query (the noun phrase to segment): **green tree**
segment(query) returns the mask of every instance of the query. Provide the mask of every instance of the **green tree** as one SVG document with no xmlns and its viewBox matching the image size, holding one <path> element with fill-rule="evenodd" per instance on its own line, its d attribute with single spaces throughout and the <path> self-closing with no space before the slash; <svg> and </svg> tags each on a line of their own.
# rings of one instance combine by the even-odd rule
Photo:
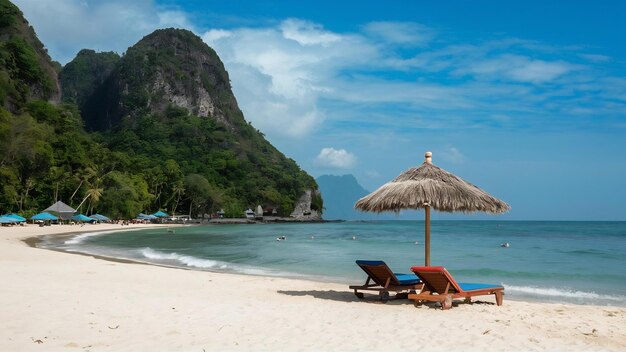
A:
<svg viewBox="0 0 626 352">
<path fill-rule="evenodd" d="M 150 203 L 151 199 L 147 183 L 141 176 L 122 173 L 118 171 L 112 171 L 105 177 L 104 184 L 104 191 L 100 200 L 100 208 L 114 218 L 131 218 L 137 216 L 137 214 L 144 211 Z"/>
<path fill-rule="evenodd" d="M 202 216 L 206 210 L 211 208 L 215 200 L 215 193 L 212 186 L 206 178 L 198 174 L 190 174 L 184 177 L 184 183 L 185 191 L 188 197 L 189 205 L 189 216 L 191 217 L 196 216 L 200 211 Z"/>
<path fill-rule="evenodd" d="M 175 182 L 172 188 L 172 196 L 173 204 L 172 213 L 175 214 L 179 203 L 180 203 L 181 197 L 185 194 L 185 190 L 184 185 L 182 181 Z"/>
</svg>

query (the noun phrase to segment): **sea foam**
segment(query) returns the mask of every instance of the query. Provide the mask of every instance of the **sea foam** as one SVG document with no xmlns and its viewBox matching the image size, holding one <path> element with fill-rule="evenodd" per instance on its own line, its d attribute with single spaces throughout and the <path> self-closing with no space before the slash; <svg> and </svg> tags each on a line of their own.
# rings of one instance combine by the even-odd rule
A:
<svg viewBox="0 0 626 352">
<path fill-rule="evenodd" d="M 555 288 L 551 287 L 547 288 L 528 286 L 518 286 L 504 285 L 506 292 L 510 292 L 513 296 L 517 294 L 530 297 L 554 299 L 562 299 L 573 302 L 582 301 L 592 303 L 615 303 L 626 304 L 626 296 L 618 295 L 599 294 L 595 292 L 589 292 L 566 289 Z"/>
<path fill-rule="evenodd" d="M 186 266 L 205 269 L 227 269 L 228 267 L 227 263 L 214 260 L 203 259 L 187 255 L 181 255 L 174 252 L 170 253 L 161 252 L 148 247 L 147 247 L 140 250 L 140 254 L 145 258 L 159 261 L 173 261 L 178 264 L 182 264 Z"/>
<path fill-rule="evenodd" d="M 69 245 L 75 244 L 79 244 L 86 240 L 87 239 L 94 236 L 98 236 L 111 233 L 110 231 L 103 231 L 101 232 L 92 232 L 79 234 L 64 242 L 64 244 L 71 244 Z"/>
<path fill-rule="evenodd" d="M 214 271 L 222 271 L 252 275 L 274 276 L 297 277 L 302 277 L 303 275 L 250 266 L 237 264 L 214 260 L 198 258 L 190 255 L 182 255 L 175 252 L 166 253 L 147 247 L 139 250 L 140 255 L 145 258 L 157 262 L 165 262 L 177 266 L 182 266 Z"/>
</svg>

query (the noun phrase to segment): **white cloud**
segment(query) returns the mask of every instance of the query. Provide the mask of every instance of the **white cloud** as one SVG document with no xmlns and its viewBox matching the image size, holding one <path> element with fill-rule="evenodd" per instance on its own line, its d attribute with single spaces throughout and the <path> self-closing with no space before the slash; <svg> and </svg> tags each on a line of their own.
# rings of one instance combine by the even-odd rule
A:
<svg viewBox="0 0 626 352">
<path fill-rule="evenodd" d="M 162 28 L 171 27 L 180 28 L 193 29 L 194 27 L 187 17 L 186 13 L 182 11 L 172 10 L 166 10 L 157 12 L 158 21 L 158 28 Z"/>
<path fill-rule="evenodd" d="M 327 147 L 322 149 L 319 154 L 315 160 L 315 164 L 321 167 L 341 169 L 348 169 L 352 167 L 356 164 L 357 158 L 353 154 L 349 152 L 344 149 L 335 149 L 331 147 Z"/>
<path fill-rule="evenodd" d="M 539 83 L 551 81 L 572 71 L 577 69 L 577 66 L 563 61 L 552 61 L 534 60 L 523 56 L 506 54 L 495 58 L 476 62 L 466 67 L 461 68 L 456 72 L 470 74 L 490 78 L 510 80 L 522 82 Z"/>
<path fill-rule="evenodd" d="M 219 40 L 223 38 L 226 38 L 232 35 L 230 31 L 218 29 L 213 29 L 204 33 L 202 37 L 203 39 L 209 46 L 213 46 L 214 43 Z"/>
<path fill-rule="evenodd" d="M 305 20 L 289 19 L 271 27 L 207 31 L 203 37 L 218 52 L 231 76 L 233 88 L 246 118 L 273 140 L 277 138 L 295 139 L 312 135 L 321 129 L 339 123 L 360 126 L 371 124 L 380 128 L 447 128 L 497 126 L 515 126 L 523 115 L 525 125 L 549 122 L 546 101 L 553 100 L 549 110 L 567 113 L 572 102 L 555 97 L 570 96 L 587 91 L 598 91 L 572 82 L 589 68 L 565 59 L 567 55 L 555 55 L 548 46 L 515 38 L 475 43 L 442 44 L 443 39 L 433 40 L 435 32 L 418 24 L 386 22 L 374 22 L 367 25 L 362 33 L 337 33 L 326 30 L 320 25 Z M 421 41 L 437 47 L 418 50 L 414 56 L 403 56 L 398 44 Z M 552 90 L 537 90 L 532 87 L 551 84 Z M 580 58 L 576 52 L 570 52 L 571 59 Z"/>
<path fill-rule="evenodd" d="M 290 19 L 283 21 L 280 27 L 285 38 L 294 40 L 302 45 L 318 45 L 327 46 L 333 43 L 341 40 L 341 36 L 328 31 L 325 31 L 321 25 L 312 22 L 296 19 Z"/>
<path fill-rule="evenodd" d="M 235 94 L 247 119 L 270 137 L 285 138 L 298 138 L 313 133 L 327 117 L 324 110 L 319 107 L 319 99 L 333 93 L 339 71 L 347 66 L 364 64 L 370 58 L 378 55 L 374 46 L 364 42 L 360 36 L 335 34 L 326 31 L 319 25 L 304 21 L 289 19 L 274 27 L 258 29 L 242 28 L 228 31 L 213 29 L 203 34 L 202 38 L 217 51 L 229 72 Z"/>
<path fill-rule="evenodd" d="M 611 61 L 611 58 L 607 56 L 603 55 L 595 54 L 579 54 L 580 57 L 586 60 L 593 62 L 606 62 Z"/>
<path fill-rule="evenodd" d="M 400 44 L 404 45 L 417 46 L 423 45 L 429 42 L 434 36 L 433 31 L 429 28 L 418 23 L 408 22 L 399 22 L 382 21 L 378 22 L 371 22 L 364 26 L 364 30 L 370 37 L 378 38 L 386 43 Z"/>
<path fill-rule="evenodd" d="M 369 171 L 365 171 L 365 175 L 369 178 L 374 179 L 378 179 L 382 176 L 378 171 L 372 170 L 367 170 Z"/>
<path fill-rule="evenodd" d="M 465 160 L 465 156 L 455 147 L 449 147 L 441 151 L 441 156 L 443 159 L 456 164 L 463 163 Z"/>
<path fill-rule="evenodd" d="M 525 82 L 538 83 L 547 81 L 551 81 L 575 69 L 573 65 L 563 62 L 549 62 L 538 60 L 525 61 L 508 72 L 509 76 L 514 80 Z"/>
</svg>

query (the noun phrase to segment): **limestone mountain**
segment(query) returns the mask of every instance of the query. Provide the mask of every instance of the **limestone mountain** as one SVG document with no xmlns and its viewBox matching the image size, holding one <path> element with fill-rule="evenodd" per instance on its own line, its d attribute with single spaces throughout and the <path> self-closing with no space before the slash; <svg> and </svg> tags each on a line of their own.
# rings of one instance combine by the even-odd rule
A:
<svg viewBox="0 0 626 352">
<path fill-rule="evenodd" d="M 19 9 L 8 0 L 0 0 L 0 104 L 10 112 L 20 112 L 28 100 L 35 99 L 58 102 L 60 97 L 60 92 L 56 69 L 43 45 L 37 37 L 34 30 L 29 24 Z"/>
<path fill-rule="evenodd" d="M 186 108 L 191 114 L 201 117 L 209 117 L 220 122 L 232 130 L 245 123 L 243 116 L 232 93 L 228 74 L 217 54 L 197 36 L 190 31 L 177 29 L 162 29 L 149 34 L 128 50 L 99 89 L 81 108 L 84 112 L 86 127 L 92 130 L 105 130 L 117 125 L 124 117 L 129 122 L 147 114 L 163 114 L 170 105 Z M 61 73 L 62 77 L 75 76 L 68 71 L 76 61 L 81 60 L 80 56 L 66 66 Z"/>
<path fill-rule="evenodd" d="M 232 92 L 228 75 L 218 55 L 197 36 L 190 31 L 177 29 L 162 29 L 149 34 L 132 47 L 117 61 L 113 56 L 84 50 L 60 72 L 64 100 L 78 103 L 87 130 L 97 131 L 104 145 L 111 150 L 151 160 L 170 160 L 178 165 L 183 174 L 199 175 L 208 182 L 201 181 L 195 176 L 189 179 L 207 185 L 207 210 L 223 207 L 261 207 L 276 209 L 279 214 L 314 219 L 321 217 L 322 201 L 314 179 L 299 168 L 297 164 L 277 150 L 264 138 L 263 134 L 247 123 Z M 172 197 L 154 192 L 164 201 Z M 141 163 L 130 167 L 139 167 L 134 172 L 142 172 Z M 184 202 L 198 203 L 191 197 Z M 107 76 L 102 71 L 111 71 Z"/>
</svg>

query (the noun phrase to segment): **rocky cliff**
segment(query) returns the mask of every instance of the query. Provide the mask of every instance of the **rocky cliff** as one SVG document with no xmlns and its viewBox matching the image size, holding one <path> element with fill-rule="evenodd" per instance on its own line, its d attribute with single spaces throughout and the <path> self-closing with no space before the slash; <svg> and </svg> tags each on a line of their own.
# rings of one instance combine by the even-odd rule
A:
<svg viewBox="0 0 626 352">
<path fill-rule="evenodd" d="M 234 130 L 245 121 L 232 92 L 228 75 L 221 61 L 213 49 L 207 46 L 198 36 L 186 30 L 170 29 L 162 29 L 149 34 L 129 49 L 114 67 L 107 79 L 93 78 L 103 83 L 82 106 L 85 115 L 86 127 L 93 130 L 104 130 L 116 125 L 124 118 L 132 121 L 147 114 L 162 114 L 171 105 L 184 108 L 194 115 L 201 117 L 209 117 Z M 62 77 L 74 76 L 68 70 L 81 59 L 80 54 L 76 59 L 66 66 L 61 73 Z M 95 68 L 93 72 L 101 72 Z M 68 88 L 64 85 L 64 93 Z"/>
<path fill-rule="evenodd" d="M 322 220 L 322 210 L 320 206 L 316 206 L 315 203 L 317 201 L 321 201 L 321 194 L 319 190 L 313 189 L 307 189 L 296 202 L 293 210 L 290 216 L 298 220 L 305 221 L 318 221 Z"/>
</svg>

